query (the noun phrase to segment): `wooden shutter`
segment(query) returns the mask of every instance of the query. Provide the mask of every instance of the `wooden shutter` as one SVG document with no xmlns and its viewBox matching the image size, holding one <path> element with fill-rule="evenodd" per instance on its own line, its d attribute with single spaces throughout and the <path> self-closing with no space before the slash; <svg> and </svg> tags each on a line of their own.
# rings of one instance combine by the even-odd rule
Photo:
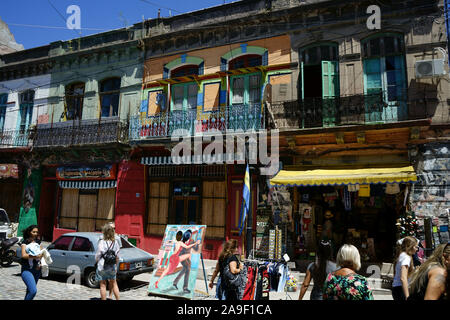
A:
<svg viewBox="0 0 450 320">
<path fill-rule="evenodd" d="M 62 228 L 73 229 L 77 229 L 78 204 L 78 198 L 79 194 L 78 189 L 63 189 L 62 196 L 61 211 L 60 216 L 59 227 Z"/>
<path fill-rule="evenodd" d="M 220 83 L 212 83 L 208 84 L 204 84 L 204 101 L 203 103 L 204 111 L 209 111 L 216 110 L 219 106 Z"/>
<path fill-rule="evenodd" d="M 224 238 L 225 234 L 226 199 L 226 185 L 224 181 L 203 181 L 202 204 L 202 224 L 207 225 L 207 237 L 212 238 Z"/>
<path fill-rule="evenodd" d="M 97 194 L 79 194 L 79 209 L 78 228 L 78 232 L 95 232 L 95 225 L 97 209 Z"/>
<path fill-rule="evenodd" d="M 151 234 L 162 235 L 164 234 L 168 219 L 169 191 L 169 182 L 151 182 L 149 186 L 148 212 L 147 219 L 147 224 L 146 233 Z"/>
<path fill-rule="evenodd" d="M 115 196 L 115 189 L 111 188 L 112 189 L 99 189 L 98 196 L 98 202 L 97 217 L 95 226 L 95 230 L 99 231 L 105 223 L 110 222 L 114 222 L 114 218 Z"/>
</svg>

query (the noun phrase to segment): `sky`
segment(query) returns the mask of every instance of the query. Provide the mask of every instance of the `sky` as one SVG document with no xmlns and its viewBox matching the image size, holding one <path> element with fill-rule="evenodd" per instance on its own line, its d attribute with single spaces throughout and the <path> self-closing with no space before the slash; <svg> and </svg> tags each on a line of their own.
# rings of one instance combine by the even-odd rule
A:
<svg viewBox="0 0 450 320">
<path fill-rule="evenodd" d="M 105 0 L 1 0 L 0 13 L 0 18 L 7 23 L 18 44 L 22 44 L 26 49 L 42 46 L 58 40 L 69 40 L 79 37 L 80 31 L 82 36 L 99 33 L 132 25 L 145 19 L 151 19 L 156 18 L 160 8 L 162 17 L 172 16 L 229 3 L 234 1 L 226 0 Z M 80 22 L 81 30 L 71 30 L 67 28 L 66 21 L 75 22 L 71 17 L 74 11 L 66 12 L 71 5 L 77 5 L 80 9 Z"/>
</svg>

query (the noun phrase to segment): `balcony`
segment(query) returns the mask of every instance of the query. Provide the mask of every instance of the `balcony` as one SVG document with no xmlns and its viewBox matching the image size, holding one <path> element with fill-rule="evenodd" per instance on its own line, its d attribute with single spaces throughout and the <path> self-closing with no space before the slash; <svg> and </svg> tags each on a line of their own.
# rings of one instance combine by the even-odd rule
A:
<svg viewBox="0 0 450 320">
<path fill-rule="evenodd" d="M 113 118 L 102 119 L 99 123 L 98 119 L 62 122 L 50 124 L 41 124 L 37 126 L 36 134 L 34 140 L 34 147 L 74 146 L 95 145 L 121 142 L 126 140 L 127 138 L 128 125 L 120 121 L 118 117 Z"/>
<path fill-rule="evenodd" d="M 367 94 L 343 96 L 330 98 L 308 98 L 298 101 L 289 101 L 272 104 L 271 109 L 273 116 L 271 127 L 274 127 L 273 120 L 278 128 L 306 128 L 329 127 L 352 125 L 377 124 L 392 123 L 408 120 L 414 120 L 427 118 L 427 108 L 411 108 L 417 101 L 408 101 L 406 94 L 398 95 L 395 101 L 387 101 L 385 93 L 380 92 L 372 94 Z"/>
<path fill-rule="evenodd" d="M 251 105 L 244 105 L 222 106 L 214 110 L 201 112 L 196 109 L 161 112 L 155 115 L 146 117 L 136 116 L 131 119 L 129 133 L 130 140 L 141 140 L 149 138 L 165 138 L 169 137 L 178 129 L 183 129 L 188 131 L 191 136 L 212 130 L 217 130 L 223 132 L 228 130 L 257 131 L 264 128 L 264 114 L 262 110 L 261 104 L 255 104 Z"/>
<path fill-rule="evenodd" d="M 6 130 L 0 131 L 0 148 L 21 147 L 26 147 L 31 146 L 32 139 L 31 138 L 31 132 L 28 128 L 27 130 Z"/>
</svg>

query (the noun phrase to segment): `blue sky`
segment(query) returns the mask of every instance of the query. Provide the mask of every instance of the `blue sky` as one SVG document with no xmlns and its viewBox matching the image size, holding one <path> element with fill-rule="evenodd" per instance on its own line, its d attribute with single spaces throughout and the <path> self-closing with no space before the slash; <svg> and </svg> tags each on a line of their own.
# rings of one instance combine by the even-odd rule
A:
<svg viewBox="0 0 450 320">
<path fill-rule="evenodd" d="M 71 14 L 65 13 L 70 5 L 76 5 L 80 7 L 81 13 L 81 32 L 82 36 L 98 33 L 131 25 L 142 20 L 143 15 L 145 19 L 156 18 L 158 13 L 158 8 L 161 8 L 161 16 L 165 17 L 198 10 L 232 2 L 231 0 L 126 0 L 2 0 L 0 8 L 0 18 L 7 23 L 17 43 L 21 44 L 27 49 L 45 45 L 57 40 L 68 40 L 78 37 L 79 31 L 66 29 L 66 21 Z"/>
</svg>

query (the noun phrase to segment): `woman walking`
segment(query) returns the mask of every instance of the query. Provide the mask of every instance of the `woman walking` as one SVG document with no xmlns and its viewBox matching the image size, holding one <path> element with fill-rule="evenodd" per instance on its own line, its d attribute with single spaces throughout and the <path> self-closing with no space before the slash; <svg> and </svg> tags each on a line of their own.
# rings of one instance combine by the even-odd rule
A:
<svg viewBox="0 0 450 320">
<path fill-rule="evenodd" d="M 229 285 L 229 284 L 225 278 L 224 271 L 228 265 L 230 271 L 233 275 L 237 275 L 243 270 L 244 266 L 240 262 L 237 256 L 237 240 L 235 239 L 228 240 L 219 256 L 218 264 L 219 266 L 219 271 L 221 275 L 221 288 L 225 297 L 225 300 L 239 300 L 240 292 L 238 292 L 239 288 L 235 288 Z"/>
<path fill-rule="evenodd" d="M 95 257 L 97 263 L 96 280 L 100 282 L 100 292 L 101 300 L 106 300 L 106 292 L 107 282 L 109 282 L 109 286 L 112 290 L 116 300 L 120 300 L 119 291 L 116 279 L 117 269 L 117 265 L 119 261 L 120 244 L 115 239 L 115 231 L 114 226 L 110 224 L 107 224 L 102 227 L 103 239 L 99 240 L 98 246 Z M 111 256 L 116 259 L 110 263 Z"/>
<path fill-rule="evenodd" d="M 449 299 L 449 277 L 448 273 L 450 269 L 450 243 L 439 245 L 428 259 L 427 261 L 423 263 L 413 275 L 411 279 L 410 288 L 409 286 L 410 294 L 407 300 L 432 300 Z"/>
<path fill-rule="evenodd" d="M 211 278 L 209 285 L 210 289 L 212 289 L 214 285 L 214 281 L 217 276 L 218 276 L 217 284 L 216 285 L 216 298 L 220 300 L 226 300 L 224 289 L 223 276 L 223 272 L 222 274 L 221 270 L 220 257 L 216 264 L 216 266 Z M 228 252 L 233 243 L 233 241 L 226 241 L 222 249 L 221 256 L 224 251 Z"/>
<path fill-rule="evenodd" d="M 37 284 L 39 279 L 41 275 L 41 270 L 40 261 L 42 257 L 41 253 L 36 254 L 31 252 L 39 251 L 43 249 L 38 238 L 39 231 L 37 225 L 31 225 L 24 230 L 23 235 L 23 241 L 21 245 L 21 276 L 27 288 L 25 298 L 25 300 L 33 300 L 37 292 Z M 33 248 L 33 251 L 28 249 Z M 33 247 L 36 247 L 36 251 Z"/>
<path fill-rule="evenodd" d="M 394 277 L 392 287 L 392 295 L 394 300 L 405 300 L 409 297 L 408 280 L 414 270 L 413 256 L 417 252 L 418 248 L 418 241 L 413 237 L 407 236 L 401 240 L 394 264 L 395 266 L 394 273 Z"/>
<path fill-rule="evenodd" d="M 306 275 L 302 285 L 298 300 L 302 300 L 309 286 L 312 278 L 314 282 L 310 297 L 311 300 L 323 300 L 323 285 L 328 274 L 336 270 L 337 268 L 336 264 L 331 261 L 332 255 L 331 243 L 328 241 L 321 241 L 318 247 L 318 249 L 316 261 L 309 264 L 306 271 Z"/>
<path fill-rule="evenodd" d="M 323 300 L 373 300 L 373 295 L 371 290 L 368 285 L 366 278 L 356 273 L 361 267 L 360 256 L 357 248 L 352 245 L 345 244 L 338 251 L 336 262 L 340 269 L 329 274 L 324 284 L 324 289 Z"/>
</svg>

